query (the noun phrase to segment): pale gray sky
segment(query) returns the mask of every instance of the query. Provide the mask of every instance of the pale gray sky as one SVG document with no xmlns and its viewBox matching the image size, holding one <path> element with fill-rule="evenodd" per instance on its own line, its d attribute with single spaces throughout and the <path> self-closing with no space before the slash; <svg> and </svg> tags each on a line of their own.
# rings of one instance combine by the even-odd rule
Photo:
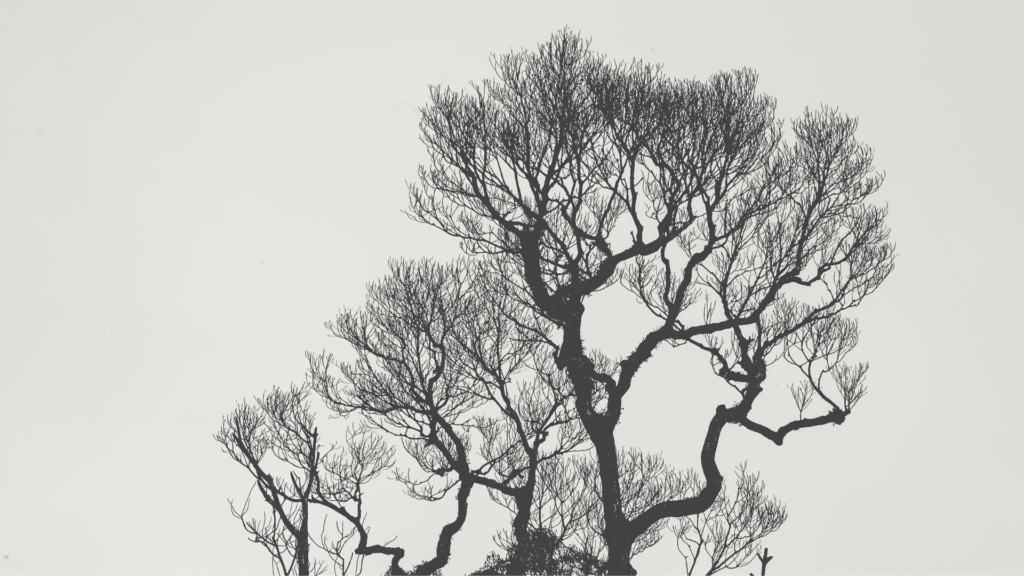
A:
<svg viewBox="0 0 1024 576">
<path fill-rule="evenodd" d="M 406 185 L 425 156 L 418 139 L 418 112 L 432 82 L 461 87 L 490 76 L 488 54 L 535 46 L 566 25 L 593 39 L 593 48 L 613 58 L 661 61 L 670 76 L 703 78 L 722 69 L 753 66 L 784 119 L 824 103 L 860 118 L 859 138 L 876 149 L 876 165 L 888 175 L 877 201 L 887 203 L 899 256 L 895 273 L 858 311 L 862 337 L 854 359 L 870 361 L 869 393 L 845 425 L 795 433 L 782 448 L 735 428 L 724 433 L 720 461 L 724 471 L 746 459 L 789 508 L 790 521 L 769 540 L 772 573 L 1024 573 L 1019 547 L 1024 538 L 1019 370 L 1022 188 L 1018 164 L 1024 156 L 1024 5 L 1016 2 L 697 3 L 549 2 L 484 3 L 42 2 L 0 2 L 0 494 L 0 573 L 263 573 L 270 561 L 228 513 L 226 497 L 243 499 L 250 485 L 244 471 L 221 452 L 211 436 L 237 400 L 303 378 L 305 350 L 345 351 L 321 326 L 341 307 L 361 304 L 366 283 L 385 273 L 388 256 L 456 255 L 454 242 L 402 216 Z M 622 442 L 659 451 L 678 466 L 696 465 L 701 435 L 717 401 L 729 397 L 708 378 L 706 364 L 665 353 L 648 365 L 626 402 Z M 417 509 L 386 479 L 369 516 L 376 538 L 396 537 L 416 560 L 428 553 L 439 524 L 455 514 L 450 502 Z M 446 574 L 479 567 L 505 517 L 480 491 Z M 589 342 L 614 350 L 639 323 L 611 295 Z M 682 561 L 668 540 L 634 562 L 640 572 L 679 573 Z M 401 521 L 406 510 L 439 516 L 418 526 Z M 790 402 L 784 381 L 776 384 L 780 404 Z"/>
</svg>

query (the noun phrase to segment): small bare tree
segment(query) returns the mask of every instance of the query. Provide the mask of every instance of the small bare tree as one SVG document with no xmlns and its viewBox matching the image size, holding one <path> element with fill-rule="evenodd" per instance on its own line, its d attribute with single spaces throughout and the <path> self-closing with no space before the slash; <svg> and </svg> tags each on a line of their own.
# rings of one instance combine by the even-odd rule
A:
<svg viewBox="0 0 1024 576">
<path fill-rule="evenodd" d="M 244 403 L 226 418 L 216 438 L 231 457 L 246 468 L 255 480 L 255 487 L 272 509 L 269 518 L 265 515 L 261 521 L 246 518 L 250 503 L 248 497 L 240 512 L 232 506 L 232 513 L 241 520 L 254 541 L 262 545 L 272 554 L 275 570 L 283 574 L 299 574 L 320 573 L 319 566 L 309 562 L 309 497 L 316 480 L 318 460 L 318 434 L 306 409 L 304 393 L 294 387 L 287 392 L 276 389 L 257 400 L 257 407 Z M 274 476 L 264 468 L 265 457 L 268 451 L 292 468 L 285 479 Z"/>
<path fill-rule="evenodd" d="M 321 574 L 327 570 L 327 561 L 311 558 L 310 545 L 325 551 L 336 572 L 358 574 L 362 566 L 350 554 L 366 548 L 366 530 L 363 525 L 362 504 L 362 486 L 391 465 L 393 451 L 366 430 L 350 432 L 345 447 L 332 446 L 324 452 L 308 401 L 309 388 L 292 386 L 287 390 L 275 388 L 256 401 L 256 406 L 244 402 L 224 419 L 221 429 L 214 437 L 234 460 L 245 467 L 255 481 L 254 487 L 272 510 L 260 519 L 248 517 L 252 493 L 239 511 L 232 505 L 232 514 L 241 520 L 252 541 L 263 545 L 271 555 L 274 572 L 282 574 Z M 338 528 L 338 539 L 327 537 L 326 519 L 318 541 L 310 533 L 311 507 L 315 505 L 324 505 L 340 513 L 352 525 L 346 529 Z M 355 533 L 360 534 L 359 547 L 354 551 L 345 552 Z M 349 513 L 344 507 L 345 503 L 355 503 L 356 513 Z M 273 474 L 274 467 L 286 469 L 285 477 Z M 277 458 L 277 462 L 268 462 L 268 452 Z"/>
<path fill-rule="evenodd" d="M 398 438 L 425 476 L 399 470 L 394 472 L 412 498 L 438 501 L 454 490 L 457 504 L 456 518 L 441 529 L 434 557 L 414 567 L 414 573 L 431 573 L 448 564 L 452 539 L 466 520 L 470 492 L 477 484 L 486 488 L 494 499 L 511 511 L 514 539 L 520 543 L 530 539 L 531 509 L 542 465 L 584 447 L 585 436 L 571 408 L 572 391 L 566 379 L 538 350 L 547 344 L 547 329 L 538 318 L 516 305 L 501 283 L 495 283 L 486 269 L 462 261 L 451 263 L 392 261 L 390 276 L 369 286 L 367 303 L 362 309 L 344 311 L 328 327 L 332 334 L 352 344 L 358 358 L 352 363 L 335 363 L 331 354 L 309 355 L 313 387 L 339 416 L 361 415 L 373 426 Z M 510 573 L 522 573 L 518 558 L 511 558 Z M 341 378 L 329 374 L 333 366 L 340 370 Z M 396 573 L 403 568 L 394 563 L 391 570 Z M 480 447 L 474 452 L 474 438 Z"/>
</svg>

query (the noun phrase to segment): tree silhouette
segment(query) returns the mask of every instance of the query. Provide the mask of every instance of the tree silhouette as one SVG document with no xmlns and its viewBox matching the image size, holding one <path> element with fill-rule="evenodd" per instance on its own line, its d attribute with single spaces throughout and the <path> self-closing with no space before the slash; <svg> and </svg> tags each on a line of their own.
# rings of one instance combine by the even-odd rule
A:
<svg viewBox="0 0 1024 576">
<path fill-rule="evenodd" d="M 367 303 L 362 309 L 343 312 L 328 326 L 332 334 L 348 342 L 358 354 L 354 363 L 336 363 L 329 354 L 310 355 L 311 385 L 339 416 L 364 416 L 368 424 L 398 438 L 426 477 L 397 469 L 395 474 L 411 497 L 432 502 L 456 491 L 457 517 L 441 530 L 435 556 L 413 569 L 417 573 L 431 573 L 448 564 L 452 539 L 466 520 L 470 492 L 477 484 L 486 488 L 493 499 L 511 511 L 514 540 L 529 542 L 535 492 L 542 481 L 546 495 L 565 489 L 551 483 L 551 462 L 585 447 L 585 436 L 571 408 L 571 388 L 549 359 L 537 355 L 539 344 L 548 338 L 548 326 L 512 302 L 488 269 L 462 261 L 444 265 L 427 260 L 416 262 L 393 260 L 390 276 L 369 286 Z M 522 571 L 519 556 L 513 553 L 509 561 L 514 574 Z M 563 529 L 572 529 L 574 521 L 561 507 Z M 334 366 L 342 373 L 340 378 L 329 374 Z M 474 436 L 479 438 L 479 448 L 474 451 Z M 543 514 L 544 504 L 537 505 L 537 514 Z"/>
<path fill-rule="evenodd" d="M 268 548 L 282 573 L 308 573 L 324 567 L 309 560 L 309 505 L 318 505 L 338 514 L 350 528 L 338 530 L 344 539 L 332 543 L 323 538 L 318 546 L 329 553 L 338 568 L 359 563 L 343 559 L 343 543 L 358 534 L 357 556 L 380 554 L 391 556 L 390 574 L 433 574 L 450 560 L 452 539 L 466 520 L 470 490 L 479 484 L 512 513 L 513 542 L 531 542 L 531 531 L 557 526 L 562 539 L 579 530 L 594 503 L 570 492 L 559 458 L 587 448 L 584 434 L 571 408 L 571 388 L 549 358 L 537 356 L 538 343 L 548 338 L 543 322 L 513 305 L 485 268 L 462 261 L 444 265 L 428 261 L 414 262 L 395 260 L 391 275 L 369 287 L 366 306 L 344 312 L 327 325 L 333 334 L 349 342 L 358 355 L 354 363 L 336 363 L 330 354 L 308 354 L 310 368 L 307 383 L 286 393 L 276 389 L 257 403 L 259 408 L 243 404 L 226 421 L 217 438 L 237 461 L 247 466 L 274 512 L 263 530 L 248 522 L 247 529 Z M 372 427 L 397 437 L 425 477 L 395 468 L 392 472 L 412 498 L 434 502 L 455 491 L 457 516 L 439 531 L 435 555 L 409 569 L 402 566 L 404 548 L 368 544 L 362 509 L 362 487 L 392 465 L 393 450 L 368 431 Z M 306 398 L 314 389 L 338 416 L 363 419 L 344 446 L 323 451 Z M 263 459 L 269 445 L 277 457 L 298 471 L 291 473 L 292 488 L 280 489 L 284 484 L 265 471 Z M 507 561 L 510 573 L 523 573 L 527 546 L 519 545 Z M 471 436 L 482 438 L 475 452 Z M 330 373 L 337 367 L 341 378 Z"/>
<path fill-rule="evenodd" d="M 783 138 L 783 123 L 774 116 L 774 99 L 756 92 L 756 73 L 747 69 L 716 74 L 705 82 L 666 78 L 655 65 L 607 62 L 577 35 L 563 30 L 536 51 L 497 56 L 491 61 L 497 76 L 464 92 L 433 86 L 420 126 L 431 161 L 420 169 L 419 184 L 410 186 L 410 216 L 459 239 L 467 254 L 494 263 L 519 302 L 557 327 L 554 362 L 572 384 L 576 410 L 596 452 L 610 573 L 635 573 L 629 560 L 635 542 L 665 520 L 701 514 L 715 504 L 724 482 L 715 459 L 722 428 L 732 423 L 781 445 L 787 433 L 825 424 L 842 424 L 863 392 L 864 364 L 851 368 L 840 362 L 855 342 L 856 324 L 840 315 L 876 290 L 892 269 L 894 254 L 883 219 L 887 210 L 865 203 L 883 181 L 872 169 L 872 151 L 854 138 L 857 122 L 826 107 L 793 120 L 791 142 Z M 710 420 L 700 456 L 704 485 L 698 494 L 661 500 L 627 512 L 615 432 L 626 397 L 643 365 L 662 344 L 691 347 L 708 355 L 714 373 L 737 393 L 736 404 L 718 406 Z M 617 283 L 633 293 L 651 315 L 652 327 L 625 357 L 609 361 L 584 345 L 583 324 L 588 296 Z M 829 409 L 819 416 L 798 419 L 774 429 L 750 417 L 771 365 L 781 357 L 797 366 Z M 824 387 L 825 374 L 838 386 L 838 396 Z"/>
<path fill-rule="evenodd" d="M 393 452 L 376 437 L 363 430 L 350 433 L 345 447 L 332 446 L 324 451 L 307 399 L 309 388 L 294 386 L 287 390 L 275 388 L 256 401 L 256 406 L 244 402 L 224 419 L 221 429 L 215 437 L 234 460 L 246 468 L 255 480 L 254 486 L 272 510 L 259 520 L 248 517 L 252 492 L 239 512 L 232 503 L 232 514 L 242 522 L 252 541 L 263 545 L 271 555 L 275 574 L 320 574 L 327 570 L 326 562 L 310 558 L 310 544 L 324 550 L 335 567 L 344 574 L 361 572 L 361 561 L 346 552 L 346 546 L 358 531 L 360 549 L 366 549 L 366 531 L 362 523 L 362 487 L 390 466 Z M 326 519 L 318 541 L 310 538 L 310 505 L 326 505 L 341 513 L 353 527 L 339 530 L 338 538 L 333 540 L 326 535 Z M 271 471 L 275 464 L 284 466 L 288 474 L 282 478 Z M 342 505 L 347 502 L 355 504 L 358 510 L 352 515 Z M 277 462 L 268 463 L 267 452 L 276 457 Z"/>
<path fill-rule="evenodd" d="M 511 530 L 495 537 L 504 554 L 492 553 L 483 569 L 503 573 L 635 573 L 630 559 L 659 541 L 673 518 L 679 543 L 688 547 L 687 571 L 702 552 L 715 571 L 744 565 L 757 555 L 759 540 L 782 525 L 786 511 L 764 497 L 758 478 L 740 469 L 735 499 L 726 496 L 716 458 L 721 431 L 730 423 L 781 445 L 790 432 L 845 421 L 865 392 L 866 364 L 843 363 L 859 339 L 856 321 L 843 315 L 878 288 L 893 268 L 894 253 L 884 221 L 886 210 L 866 202 L 883 182 L 872 166 L 872 151 L 854 138 L 858 122 L 829 108 L 804 112 L 786 133 L 771 98 L 756 91 L 757 75 L 749 69 L 718 73 L 706 81 L 669 79 L 656 65 L 607 61 L 578 35 L 563 29 L 536 50 L 492 57 L 496 77 L 461 92 L 434 85 L 422 114 L 421 137 L 430 158 L 410 187 L 408 216 L 458 239 L 466 256 L 452 263 L 392 260 L 390 275 L 370 285 L 364 306 L 343 311 L 326 327 L 355 350 L 355 361 L 338 363 L 330 353 L 310 354 L 306 391 L 313 389 L 335 415 L 351 419 L 366 439 L 343 453 L 368 455 L 360 465 L 327 464 L 320 454 L 316 429 L 301 417 L 269 418 L 267 431 L 247 433 L 249 412 L 237 412 L 217 438 L 254 476 L 277 521 L 259 541 L 275 541 L 297 559 L 307 552 L 308 504 L 334 511 L 359 537 L 356 555 L 389 554 L 392 574 L 406 573 L 400 546 L 368 545 L 360 487 L 391 465 L 391 451 L 370 429 L 397 439 L 418 469 L 392 469 L 410 497 L 432 502 L 454 493 L 455 517 L 439 530 L 434 555 L 409 570 L 433 574 L 450 562 L 453 537 L 467 521 L 471 490 L 478 485 L 510 512 Z M 732 405 L 719 404 L 709 417 L 697 470 L 677 471 L 659 455 L 620 446 L 615 435 L 626 399 L 647 360 L 664 347 L 684 347 L 707 357 L 713 373 L 737 395 Z M 583 342 L 588 297 L 616 285 L 632 294 L 651 324 L 624 357 L 611 358 Z M 779 364 L 801 375 L 790 388 L 798 418 L 775 428 L 751 416 L 772 365 Z M 298 470 L 286 487 L 257 467 L 269 438 L 285 438 L 275 454 Z"/>
</svg>

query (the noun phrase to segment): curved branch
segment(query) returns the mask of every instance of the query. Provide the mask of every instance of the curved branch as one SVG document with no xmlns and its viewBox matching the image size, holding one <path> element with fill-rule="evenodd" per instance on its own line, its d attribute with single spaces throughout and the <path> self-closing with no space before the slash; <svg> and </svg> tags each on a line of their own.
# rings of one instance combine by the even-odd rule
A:
<svg viewBox="0 0 1024 576">
<path fill-rule="evenodd" d="M 748 417 L 744 416 L 736 421 L 736 423 L 767 438 L 777 445 L 781 446 L 786 435 L 791 432 L 801 429 L 819 426 L 830 423 L 835 424 L 842 424 L 850 411 L 841 411 L 833 409 L 828 414 L 812 418 L 793 421 L 781 427 L 776 432 L 761 424 L 751 421 Z"/>
</svg>

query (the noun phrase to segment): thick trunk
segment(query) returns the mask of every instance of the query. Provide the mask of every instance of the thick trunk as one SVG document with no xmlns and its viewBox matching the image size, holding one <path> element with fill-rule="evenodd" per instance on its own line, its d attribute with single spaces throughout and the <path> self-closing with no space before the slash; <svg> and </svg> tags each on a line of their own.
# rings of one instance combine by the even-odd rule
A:
<svg viewBox="0 0 1024 576">
<path fill-rule="evenodd" d="M 608 568 L 612 574 L 636 574 L 629 561 L 630 548 L 637 535 L 630 534 L 629 523 L 622 510 L 618 455 L 614 432 L 620 416 L 621 406 L 614 391 L 609 390 L 605 413 L 598 413 L 593 408 L 593 392 L 595 387 L 605 384 L 594 380 L 592 361 L 584 354 L 579 321 L 582 317 L 583 307 L 580 303 L 575 323 L 563 327 L 563 340 L 559 358 L 560 364 L 566 371 L 576 393 L 576 406 L 582 422 L 594 446 L 597 459 L 605 524 L 604 535 L 609 548 Z"/>
<path fill-rule="evenodd" d="M 442 528 L 438 541 L 435 557 L 418 566 L 413 570 L 414 574 L 429 575 L 447 565 L 451 555 L 451 545 L 453 537 L 462 528 L 468 513 L 468 498 L 474 482 L 462 480 L 457 494 L 458 510 L 456 519 Z"/>
<path fill-rule="evenodd" d="M 517 511 L 512 524 L 515 546 L 509 556 L 509 562 L 506 574 L 511 575 L 522 575 L 526 573 L 526 567 L 524 562 L 530 543 L 529 522 L 531 514 L 530 508 L 533 490 L 531 485 L 529 491 L 516 497 Z"/>
<path fill-rule="evenodd" d="M 304 500 L 301 505 L 301 522 L 299 530 L 296 540 L 296 563 L 299 576 L 308 576 L 310 568 L 309 563 L 309 542 L 308 519 L 308 503 Z"/>
<path fill-rule="evenodd" d="M 630 552 L 632 541 L 625 538 L 618 537 L 614 540 L 608 540 L 608 559 L 605 567 L 608 574 L 613 575 L 636 575 L 637 571 L 632 566 L 630 562 Z"/>
<path fill-rule="evenodd" d="M 598 459 L 598 468 L 601 484 L 602 503 L 605 521 L 604 534 L 609 551 L 609 569 L 611 574 L 636 574 L 629 562 L 629 554 L 633 539 L 628 531 L 628 521 L 622 510 L 621 493 L 617 449 L 613 433 L 613 427 L 599 421 L 591 437 Z"/>
<path fill-rule="evenodd" d="M 298 538 L 296 549 L 297 568 L 299 576 L 309 576 L 309 560 L 308 539 L 308 535 Z"/>
</svg>

